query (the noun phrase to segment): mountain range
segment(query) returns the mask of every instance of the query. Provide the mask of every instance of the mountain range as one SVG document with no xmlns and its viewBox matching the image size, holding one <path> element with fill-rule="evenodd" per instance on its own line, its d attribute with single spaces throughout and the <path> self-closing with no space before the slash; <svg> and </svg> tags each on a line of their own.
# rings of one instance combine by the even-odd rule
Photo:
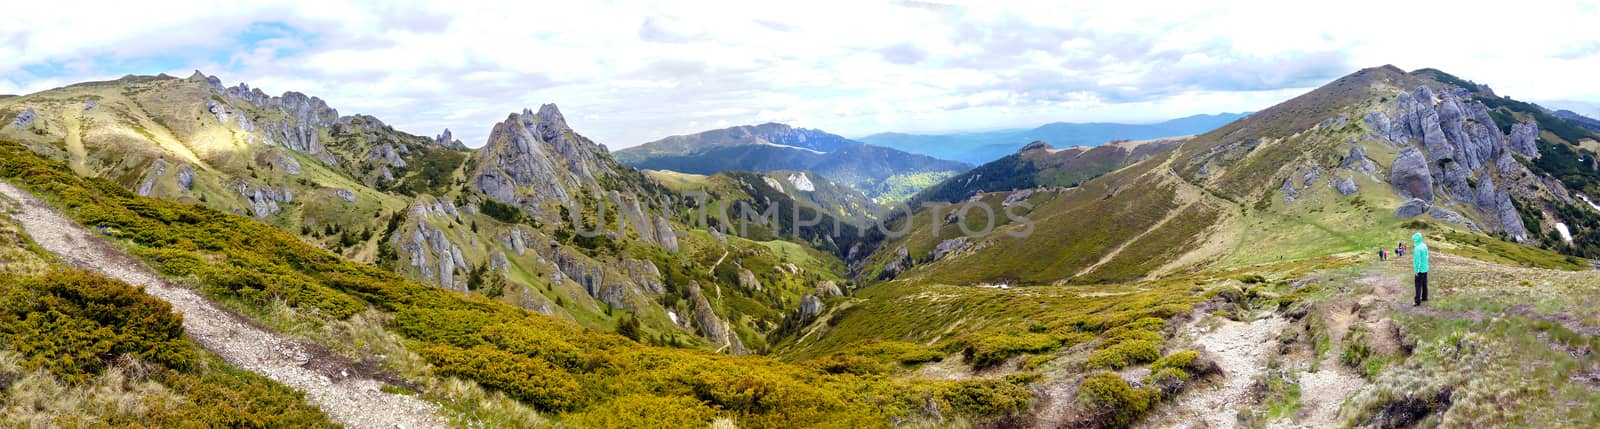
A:
<svg viewBox="0 0 1600 429">
<path fill-rule="evenodd" d="M 1221 113 L 1186 117 L 1150 124 L 1096 123 L 1078 123 L 1056 122 L 1029 129 L 1005 130 L 982 132 L 934 134 L 880 133 L 860 138 L 863 142 L 931 156 L 976 164 L 986 163 L 1014 152 L 1030 142 L 1045 141 L 1058 146 L 1092 146 L 1115 140 L 1142 140 L 1200 134 L 1245 116 L 1249 113 Z"/>
<path fill-rule="evenodd" d="M 473 427 L 941 427 L 1306 426 L 1513 425 L 1569 427 L 1600 421 L 1592 407 L 1600 387 L 1592 307 L 1600 298 L 1594 259 L 1600 257 L 1600 137 L 1579 117 L 1521 102 L 1440 70 L 1363 69 L 1256 113 L 1148 125 L 1065 124 L 1006 134 L 1031 143 L 948 139 L 952 146 L 1009 152 L 970 165 L 779 123 L 737 127 L 665 139 L 614 153 L 572 127 L 554 103 L 507 113 L 480 148 L 470 149 L 446 130 L 433 137 L 410 134 L 371 116 L 342 114 L 319 98 L 292 91 L 275 96 L 196 71 L 191 77 L 131 76 L 0 99 L 0 356 L 5 425 L 21 418 L 115 424 L 226 422 L 244 426 L 365 427 L 403 418 Z M 1375 256 L 1413 233 L 1433 249 L 1437 296 L 1425 306 L 1410 304 L 1410 265 Z M 95 406 L 107 396 L 138 399 L 144 407 Z M 369 412 L 396 403 L 422 404 L 388 416 Z M 910 212 L 884 211 L 884 202 L 913 202 Z M 73 225 L 40 225 L 44 212 Z"/>
<path fill-rule="evenodd" d="M 769 123 L 760 125 L 735 127 L 667 138 L 620 150 L 616 154 L 618 161 L 640 169 L 665 170 L 701 175 L 730 171 L 768 172 L 789 170 L 813 172 L 850 186 L 879 202 L 901 201 L 924 187 L 971 167 L 967 164 L 861 143 L 818 130 L 791 127 L 783 124 Z"/>
</svg>

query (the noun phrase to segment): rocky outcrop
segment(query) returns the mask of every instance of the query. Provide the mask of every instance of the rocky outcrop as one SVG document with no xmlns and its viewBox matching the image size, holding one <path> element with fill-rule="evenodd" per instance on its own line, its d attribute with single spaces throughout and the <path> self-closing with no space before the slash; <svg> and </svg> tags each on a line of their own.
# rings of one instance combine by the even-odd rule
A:
<svg viewBox="0 0 1600 429">
<path fill-rule="evenodd" d="M 357 195 L 353 191 L 346 189 L 334 189 L 332 193 L 336 196 L 345 201 L 350 203 L 354 203 L 357 199 Z"/>
<path fill-rule="evenodd" d="M 843 292 L 839 286 L 834 282 L 830 280 L 825 280 L 818 283 L 815 293 L 820 296 L 842 296 Z"/>
<path fill-rule="evenodd" d="M 750 352 L 733 331 L 730 325 L 715 313 L 713 308 L 705 296 L 699 283 L 691 281 L 688 286 L 689 298 L 694 314 L 694 321 L 699 328 L 703 337 L 714 344 L 718 345 L 720 350 L 735 355 L 744 355 Z"/>
<path fill-rule="evenodd" d="M 1359 191 L 1359 188 L 1352 176 L 1347 176 L 1335 183 L 1335 189 L 1342 195 L 1347 196 L 1352 195 Z"/>
<path fill-rule="evenodd" d="M 263 219 L 280 212 L 279 203 L 287 203 L 292 201 L 293 196 L 291 191 L 286 187 L 280 187 L 274 188 L 270 186 L 256 184 L 242 180 L 236 180 L 233 187 L 240 195 L 244 196 L 250 206 L 251 212 L 257 219 Z"/>
<path fill-rule="evenodd" d="M 1508 148 L 1515 152 L 1531 158 L 1537 158 L 1539 155 L 1536 141 L 1539 135 L 1538 124 L 1531 122 L 1523 122 L 1512 125 L 1511 131 L 1508 142 Z"/>
<path fill-rule="evenodd" d="M 801 298 L 800 312 L 803 319 L 810 319 L 820 315 L 823 309 L 823 302 L 817 297 L 813 295 L 806 295 Z"/>
<path fill-rule="evenodd" d="M 1513 125 L 1509 137 L 1500 132 L 1485 106 L 1464 89 L 1453 88 L 1435 93 L 1428 87 L 1420 87 L 1414 91 L 1398 95 L 1387 111 L 1370 112 L 1366 119 L 1375 136 L 1400 146 L 1402 151 L 1392 166 L 1390 182 L 1401 197 L 1416 198 L 1424 203 L 1420 206 L 1410 202 L 1397 209 L 1397 216 L 1407 217 L 1429 212 L 1446 221 L 1458 220 L 1476 227 L 1467 216 L 1438 206 L 1446 199 L 1470 205 L 1495 229 L 1520 240 L 1528 235 L 1510 198 L 1512 188 L 1528 193 L 1532 182 L 1522 179 L 1533 175 L 1512 157 L 1513 152 L 1532 157 L 1538 156 L 1535 141 L 1539 132 L 1536 124 L 1526 122 Z M 1427 211 L 1430 206 L 1441 211 Z"/>
<path fill-rule="evenodd" d="M 180 187 L 185 190 L 192 190 L 195 176 L 195 172 L 192 167 L 186 164 L 182 164 L 179 168 L 178 172 L 176 176 L 177 182 Z"/>
<path fill-rule="evenodd" d="M 399 168 L 403 168 L 407 166 L 406 162 L 401 156 L 400 152 L 405 150 L 404 146 L 400 146 L 399 150 L 391 143 L 386 142 L 375 146 L 368 152 L 367 161 L 383 161 L 389 166 Z"/>
<path fill-rule="evenodd" d="M 792 173 L 787 176 L 787 180 L 799 191 L 811 192 L 816 190 L 814 183 L 809 178 L 805 172 L 801 172 L 797 173 Z"/>
<path fill-rule="evenodd" d="M 466 291 L 465 279 L 457 276 L 457 270 L 463 273 L 469 270 L 468 262 L 463 256 L 460 247 L 451 241 L 444 230 L 431 226 L 421 217 L 414 216 L 415 226 L 408 240 L 400 244 L 402 248 L 410 258 L 410 265 L 416 268 L 424 281 L 436 280 L 436 285 L 452 290 Z M 412 214 L 418 213 L 413 209 Z"/>
<path fill-rule="evenodd" d="M 15 117 L 11 124 L 13 127 L 26 128 L 32 126 L 37 117 L 36 113 L 32 108 L 28 108 Z"/>
<path fill-rule="evenodd" d="M 1418 216 L 1427 212 L 1429 205 L 1426 201 L 1417 198 L 1413 198 L 1408 201 L 1397 208 L 1395 214 L 1398 218 L 1408 218 Z"/>
<path fill-rule="evenodd" d="M 229 114 L 226 105 L 215 100 L 207 100 L 206 103 L 208 112 L 215 116 L 219 123 L 226 124 L 228 123 Z"/>
<path fill-rule="evenodd" d="M 151 193 L 158 179 L 166 173 L 167 163 L 161 159 L 155 159 L 145 171 L 144 178 L 139 185 L 136 193 L 141 196 L 149 196 Z"/>
<path fill-rule="evenodd" d="M 1433 199 L 1433 180 L 1429 170 L 1426 156 L 1416 147 L 1407 147 L 1401 151 L 1391 168 L 1390 183 L 1394 186 L 1396 193 L 1405 198 L 1415 198 L 1430 203 Z"/>
<path fill-rule="evenodd" d="M 443 132 L 434 138 L 434 142 L 439 145 L 451 149 L 464 151 L 469 149 L 459 140 L 454 138 L 451 131 L 447 128 L 442 131 Z"/>
<path fill-rule="evenodd" d="M 888 279 L 893 278 L 911 267 L 909 252 L 905 246 L 899 246 L 890 260 L 884 265 L 880 274 L 880 279 Z"/>
<path fill-rule="evenodd" d="M 941 260 L 945 257 L 955 253 L 961 252 L 969 247 L 970 241 L 967 237 L 963 236 L 956 238 L 945 240 L 937 244 L 933 252 L 932 258 L 936 261 Z"/>
<path fill-rule="evenodd" d="M 623 268 L 633 282 L 644 290 L 657 295 L 666 293 L 661 273 L 656 265 L 652 262 L 645 260 L 628 259 L 623 262 Z"/>
<path fill-rule="evenodd" d="M 479 190 L 495 200 L 528 208 L 536 218 L 551 219 L 549 215 L 538 210 L 542 202 L 552 201 L 566 205 L 574 205 L 573 193 L 582 188 L 599 194 L 599 186 L 595 179 L 598 174 L 615 174 L 601 159 L 604 149 L 571 130 L 554 104 L 546 104 L 536 113 L 525 109 L 521 114 L 512 114 L 503 122 L 496 124 L 485 147 L 478 152 L 478 169 L 472 180 Z"/>
<path fill-rule="evenodd" d="M 1367 157 L 1367 152 L 1365 148 L 1361 146 L 1353 146 L 1345 157 L 1341 160 L 1341 168 L 1365 174 L 1370 176 L 1376 174 L 1377 170 L 1375 163 Z"/>
<path fill-rule="evenodd" d="M 1294 181 L 1293 177 L 1285 179 L 1280 188 L 1280 192 L 1283 193 L 1282 201 L 1285 203 L 1292 203 L 1297 199 L 1299 195 L 1294 185 Z"/>
<path fill-rule="evenodd" d="M 741 269 L 738 273 L 738 280 L 740 287 L 750 290 L 760 291 L 763 290 L 763 285 L 755 275 L 754 273 L 746 269 Z"/>
</svg>

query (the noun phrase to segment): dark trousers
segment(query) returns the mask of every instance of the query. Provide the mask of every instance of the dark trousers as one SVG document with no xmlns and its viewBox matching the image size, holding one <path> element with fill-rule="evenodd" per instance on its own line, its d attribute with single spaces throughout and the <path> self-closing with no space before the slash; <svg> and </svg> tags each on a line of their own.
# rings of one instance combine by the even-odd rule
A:
<svg viewBox="0 0 1600 429">
<path fill-rule="evenodd" d="M 1416 273 L 1414 280 L 1414 303 L 1418 305 L 1423 302 L 1428 300 L 1427 272 L 1422 273 Z"/>
</svg>

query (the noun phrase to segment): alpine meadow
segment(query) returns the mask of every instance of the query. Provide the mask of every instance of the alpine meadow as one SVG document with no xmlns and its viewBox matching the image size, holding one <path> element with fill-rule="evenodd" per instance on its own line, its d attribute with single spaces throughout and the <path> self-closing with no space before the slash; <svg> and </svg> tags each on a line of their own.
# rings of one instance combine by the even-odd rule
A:
<svg viewBox="0 0 1600 429">
<path fill-rule="evenodd" d="M 1479 6 L 1365 2 L 1315 12 L 1271 2 L 1070 5 L 919 2 L 502 3 L 324 1 L 320 2 L 137 2 L 88 8 L 40 4 L 0 12 L 0 106 L 0 428 L 1229 428 L 1600 427 L 1600 112 L 1600 9 L 1589 3 Z"/>
</svg>

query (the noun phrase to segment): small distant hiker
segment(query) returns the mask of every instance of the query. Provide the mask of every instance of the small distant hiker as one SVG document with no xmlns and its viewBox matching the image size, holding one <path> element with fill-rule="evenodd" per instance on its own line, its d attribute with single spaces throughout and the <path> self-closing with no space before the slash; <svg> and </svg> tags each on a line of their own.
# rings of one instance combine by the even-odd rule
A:
<svg viewBox="0 0 1600 429">
<path fill-rule="evenodd" d="M 1428 300 L 1428 287 L 1427 285 L 1429 256 L 1428 247 L 1423 242 L 1423 236 L 1418 232 L 1413 234 L 1412 262 L 1415 274 L 1414 285 L 1415 289 L 1414 294 L 1414 306 L 1419 306 Z"/>
<path fill-rule="evenodd" d="M 1379 252 L 1380 261 L 1386 261 L 1387 251 L 1386 249 L 1380 247 Z"/>
</svg>

